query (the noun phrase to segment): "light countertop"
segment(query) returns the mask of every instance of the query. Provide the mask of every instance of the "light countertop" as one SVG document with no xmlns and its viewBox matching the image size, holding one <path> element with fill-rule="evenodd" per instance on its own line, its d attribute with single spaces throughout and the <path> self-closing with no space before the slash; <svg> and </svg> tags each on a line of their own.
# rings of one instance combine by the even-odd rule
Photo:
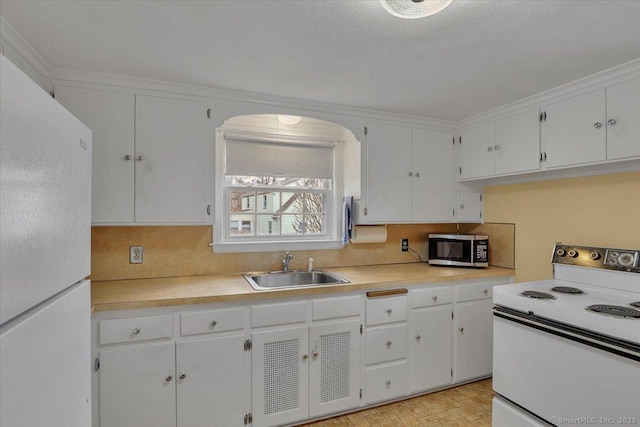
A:
<svg viewBox="0 0 640 427">
<path fill-rule="evenodd" d="M 492 267 L 479 269 L 432 266 L 422 263 L 327 268 L 321 270 L 338 274 L 352 283 L 333 285 L 321 285 L 305 288 L 255 291 L 240 273 L 198 276 L 107 281 L 92 281 L 92 312 L 222 302 L 255 300 L 310 295 L 321 295 L 362 290 L 373 290 L 392 287 L 479 279 L 514 275 L 515 271 L 511 269 Z"/>
</svg>

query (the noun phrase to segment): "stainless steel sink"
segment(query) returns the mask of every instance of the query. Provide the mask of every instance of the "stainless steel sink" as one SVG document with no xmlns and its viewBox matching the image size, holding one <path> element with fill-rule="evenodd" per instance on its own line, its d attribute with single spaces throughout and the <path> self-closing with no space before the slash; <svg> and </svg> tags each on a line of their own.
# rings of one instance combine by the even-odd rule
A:
<svg viewBox="0 0 640 427">
<path fill-rule="evenodd" d="M 311 287 L 313 286 L 350 283 L 349 281 L 335 274 L 321 271 L 313 271 L 309 272 L 301 271 L 279 271 L 277 272 L 254 274 L 243 274 L 246 279 L 254 289 L 259 290 Z"/>
</svg>

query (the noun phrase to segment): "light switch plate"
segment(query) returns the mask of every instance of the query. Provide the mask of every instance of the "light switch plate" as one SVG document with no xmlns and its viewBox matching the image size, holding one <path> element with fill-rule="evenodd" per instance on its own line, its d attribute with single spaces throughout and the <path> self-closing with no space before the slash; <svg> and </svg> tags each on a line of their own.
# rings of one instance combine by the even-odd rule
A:
<svg viewBox="0 0 640 427">
<path fill-rule="evenodd" d="M 130 246 L 130 263 L 133 264 L 142 264 L 143 262 L 143 246 Z"/>
</svg>

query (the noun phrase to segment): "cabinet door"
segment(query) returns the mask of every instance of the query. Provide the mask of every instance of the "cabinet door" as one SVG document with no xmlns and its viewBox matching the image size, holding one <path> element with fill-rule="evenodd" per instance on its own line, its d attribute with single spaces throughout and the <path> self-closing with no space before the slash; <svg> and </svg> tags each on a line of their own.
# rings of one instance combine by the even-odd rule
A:
<svg viewBox="0 0 640 427">
<path fill-rule="evenodd" d="M 546 168 L 552 168 L 584 164 L 606 160 L 606 148 L 605 93 L 604 88 L 589 93 L 551 104 L 546 107 L 546 120 L 543 125 L 547 158 L 546 163 Z"/>
<path fill-rule="evenodd" d="M 310 355 L 311 361 L 309 371 L 310 418 L 357 407 L 360 401 L 359 393 L 360 385 L 360 372 L 359 368 L 360 360 L 360 320 L 310 327 Z"/>
<path fill-rule="evenodd" d="M 100 417 L 100 427 L 176 427 L 175 384 L 175 348 L 173 343 L 156 345 L 141 346 L 100 351 L 99 389 Z"/>
<path fill-rule="evenodd" d="M 250 413 L 250 353 L 244 350 L 245 335 L 235 335 L 226 337 L 204 339 L 195 341 L 177 342 L 176 347 L 177 401 L 177 422 L 180 427 L 196 427 L 214 424 L 224 426 L 240 425 L 246 413 Z"/>
<path fill-rule="evenodd" d="M 292 423 L 308 417 L 309 412 L 308 367 L 309 361 L 308 328 L 304 326 L 295 328 L 253 333 L 252 338 L 252 383 L 253 423 L 254 427 L 271 426 Z"/>
<path fill-rule="evenodd" d="M 93 137 L 92 170 L 92 223 L 134 223 L 134 95 L 129 94 L 63 86 L 56 86 L 55 92 L 57 100 L 88 127 L 92 130 Z"/>
<path fill-rule="evenodd" d="M 438 307 L 413 311 L 410 315 L 410 370 L 411 392 L 417 392 L 451 383 L 451 370 L 452 336 L 451 332 L 452 322 L 452 305 L 446 305 Z"/>
<path fill-rule="evenodd" d="M 461 135 L 459 140 L 460 146 L 461 173 L 459 170 L 459 177 L 462 179 L 490 176 L 495 174 L 495 158 L 493 148 L 495 145 L 495 123 L 492 122 L 465 130 Z"/>
<path fill-rule="evenodd" d="M 368 211 L 367 216 L 367 222 L 410 222 L 412 218 L 412 182 L 413 178 L 412 163 L 412 138 L 411 129 L 398 126 L 378 124 L 368 125 L 368 133 L 366 138 L 367 150 L 367 196 L 366 207 Z"/>
<path fill-rule="evenodd" d="M 136 183 L 135 220 L 139 223 L 206 223 L 207 219 L 207 121 L 206 117 L 207 105 L 200 102 L 145 96 L 136 96 Z"/>
<path fill-rule="evenodd" d="M 483 209 L 482 194 L 477 192 L 461 192 L 457 192 L 457 205 L 456 210 L 458 222 L 482 222 L 482 213 Z"/>
<path fill-rule="evenodd" d="M 452 221 L 453 191 L 453 186 L 449 184 L 453 178 L 453 169 L 452 165 L 453 153 L 452 135 L 447 132 L 418 129 L 413 129 L 412 145 L 413 149 L 413 165 L 412 218 L 413 222 L 448 222 Z"/>
<path fill-rule="evenodd" d="M 640 156 L 640 112 L 640 77 L 635 79 L 606 88 L 607 108 L 607 159 L 620 159 Z"/>
<path fill-rule="evenodd" d="M 495 163 L 495 174 L 506 174 L 519 172 L 532 171 L 540 169 L 540 132 L 539 109 L 531 110 L 496 121 L 496 138 L 494 147 Z"/>
<path fill-rule="evenodd" d="M 492 322 L 492 299 L 486 299 L 456 304 L 455 311 L 455 354 L 454 381 L 459 382 L 474 378 L 491 375 L 492 371 L 492 347 L 493 343 Z"/>
</svg>

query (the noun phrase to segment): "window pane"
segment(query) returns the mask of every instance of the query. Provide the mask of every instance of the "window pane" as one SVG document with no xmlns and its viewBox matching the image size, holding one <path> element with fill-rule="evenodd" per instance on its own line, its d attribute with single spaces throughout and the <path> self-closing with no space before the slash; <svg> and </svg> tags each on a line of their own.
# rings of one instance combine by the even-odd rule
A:
<svg viewBox="0 0 640 427">
<path fill-rule="evenodd" d="M 303 213 L 303 205 L 302 200 L 299 193 L 289 192 L 281 192 L 281 206 L 279 212 L 282 213 Z"/>
<path fill-rule="evenodd" d="M 281 218 L 282 235 L 303 235 L 305 227 L 303 215 L 282 215 Z"/>
<path fill-rule="evenodd" d="M 233 214 L 230 216 L 229 233 L 231 235 L 249 235 L 253 234 L 253 214 L 246 215 L 242 214 Z"/>
<path fill-rule="evenodd" d="M 256 195 L 254 191 L 243 192 L 241 191 L 231 191 L 230 194 L 230 204 L 229 204 L 231 213 L 251 213 L 255 211 L 256 201 Z"/>
<path fill-rule="evenodd" d="M 262 192 L 258 191 L 258 200 L 257 209 L 258 213 L 271 213 L 275 212 L 279 209 L 280 205 L 280 192 Z"/>
<path fill-rule="evenodd" d="M 307 213 L 321 214 L 325 212 L 324 205 L 324 194 L 320 193 L 304 193 L 300 195 L 304 202 L 304 212 Z"/>
<path fill-rule="evenodd" d="M 307 188 L 323 190 L 331 190 L 331 179 L 309 178 L 291 178 L 271 176 L 253 176 L 231 175 L 225 177 L 225 184 L 228 186 L 260 186 L 303 189 Z"/>
<path fill-rule="evenodd" d="M 326 227 L 326 215 L 305 215 L 306 233 L 311 235 L 324 234 Z"/>
<path fill-rule="evenodd" d="M 257 235 L 279 235 L 280 231 L 280 217 L 275 215 L 257 215 Z"/>
</svg>

